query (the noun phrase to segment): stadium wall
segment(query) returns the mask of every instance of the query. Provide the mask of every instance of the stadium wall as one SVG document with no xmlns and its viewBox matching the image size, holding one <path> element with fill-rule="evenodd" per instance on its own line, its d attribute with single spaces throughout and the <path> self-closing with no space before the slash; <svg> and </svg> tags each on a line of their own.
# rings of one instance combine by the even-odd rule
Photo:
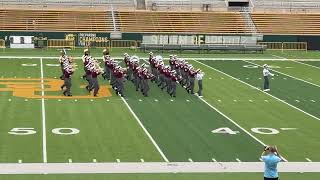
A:
<svg viewBox="0 0 320 180">
<path fill-rule="evenodd" d="M 308 50 L 320 50 L 320 36 L 295 35 L 264 35 L 263 38 L 263 42 L 307 42 L 308 44 Z M 80 46 L 79 42 L 79 38 L 81 33 L 67 32 L 25 32 L 11 31 L 13 32 L 7 31 L 2 31 L 4 32 L 0 32 L 0 39 L 6 39 L 6 37 L 13 36 L 25 36 L 46 37 L 49 39 L 65 39 L 66 35 L 68 35 L 72 34 L 75 36 L 76 40 L 76 46 Z M 142 41 L 144 33 L 122 33 L 122 40 L 129 40 Z M 97 38 L 103 38 L 110 39 L 110 33 L 82 33 L 82 34 L 91 36 L 93 35 Z M 6 41 L 6 45 L 8 45 L 9 41 Z"/>
</svg>

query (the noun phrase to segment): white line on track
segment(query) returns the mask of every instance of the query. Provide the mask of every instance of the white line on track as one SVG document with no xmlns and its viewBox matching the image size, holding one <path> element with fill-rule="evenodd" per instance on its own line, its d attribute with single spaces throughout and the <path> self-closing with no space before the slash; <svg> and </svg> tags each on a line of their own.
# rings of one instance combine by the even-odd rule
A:
<svg viewBox="0 0 320 180">
<path fill-rule="evenodd" d="M 41 92 L 42 98 L 41 98 L 42 116 L 42 146 L 43 162 L 46 163 L 47 163 L 47 148 L 46 131 L 46 120 L 45 109 L 44 88 L 44 77 L 43 62 L 42 58 L 40 58 L 41 76 Z"/>
<path fill-rule="evenodd" d="M 146 128 L 145 128 L 143 124 L 135 113 L 124 98 L 122 96 L 121 98 L 122 100 L 132 114 L 137 121 L 140 126 L 146 134 L 156 148 L 162 157 L 166 162 L 170 162 L 169 161 L 163 152 L 153 138 Z"/>
<path fill-rule="evenodd" d="M 272 71 L 273 71 L 286 76 L 292 78 L 306 83 L 317 87 L 320 87 L 320 85 L 315 84 L 305 80 L 295 77 L 279 71 L 277 70 L 272 69 Z M 245 62 L 258 66 L 262 67 L 261 65 L 251 62 L 247 60 L 242 60 Z"/>
<path fill-rule="evenodd" d="M 315 119 L 320 121 L 320 118 L 317 117 L 296 107 L 295 106 L 290 104 L 283 100 L 279 99 L 279 98 L 268 93 L 258 88 L 253 86 L 253 85 L 250 84 L 240 80 L 226 73 L 214 68 L 210 66 L 195 60 L 195 62 L 196 62 L 211 69 L 223 74 L 229 77 L 242 83 L 247 85 L 248 86 L 261 92 L 279 101 L 284 103 L 289 106 L 307 115 Z"/>
</svg>

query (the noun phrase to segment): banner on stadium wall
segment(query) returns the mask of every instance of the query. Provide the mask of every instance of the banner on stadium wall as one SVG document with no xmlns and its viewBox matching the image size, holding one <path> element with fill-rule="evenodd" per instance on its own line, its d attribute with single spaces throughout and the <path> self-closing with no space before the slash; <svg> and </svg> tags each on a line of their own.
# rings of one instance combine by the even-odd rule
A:
<svg viewBox="0 0 320 180">
<path fill-rule="evenodd" d="M 214 35 L 143 35 L 143 43 L 146 44 L 178 44 L 187 45 L 208 44 L 256 44 L 258 39 L 257 37 L 253 36 L 242 36 Z"/>
<path fill-rule="evenodd" d="M 103 44 L 108 42 L 108 37 L 99 36 L 98 37 L 96 33 L 78 33 L 78 46 L 90 46 L 94 43 Z"/>
</svg>

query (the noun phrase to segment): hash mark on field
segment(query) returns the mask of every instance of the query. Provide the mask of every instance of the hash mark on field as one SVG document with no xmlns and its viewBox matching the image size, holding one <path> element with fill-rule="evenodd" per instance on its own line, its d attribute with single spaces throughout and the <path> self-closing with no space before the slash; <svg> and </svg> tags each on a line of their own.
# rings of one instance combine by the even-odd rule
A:
<svg viewBox="0 0 320 180">
<path fill-rule="evenodd" d="M 236 159 L 237 162 L 241 162 L 241 160 L 237 158 Z"/>
<path fill-rule="evenodd" d="M 309 162 L 312 162 L 312 160 L 308 158 L 305 159 Z"/>
<path fill-rule="evenodd" d="M 140 159 L 141 162 L 145 162 L 144 159 Z"/>
<path fill-rule="evenodd" d="M 96 163 L 98 161 L 95 159 L 93 159 L 93 162 Z"/>
<path fill-rule="evenodd" d="M 72 159 L 68 159 L 68 162 L 71 163 L 72 163 Z"/>
<path fill-rule="evenodd" d="M 189 162 L 193 162 L 193 161 L 190 157 L 188 160 Z"/>
<path fill-rule="evenodd" d="M 22 160 L 18 160 L 18 163 L 22 163 Z"/>
<path fill-rule="evenodd" d="M 212 159 L 213 162 L 217 162 L 217 160 L 213 158 Z"/>
<path fill-rule="evenodd" d="M 117 162 L 120 163 L 120 159 L 116 159 Z"/>
</svg>

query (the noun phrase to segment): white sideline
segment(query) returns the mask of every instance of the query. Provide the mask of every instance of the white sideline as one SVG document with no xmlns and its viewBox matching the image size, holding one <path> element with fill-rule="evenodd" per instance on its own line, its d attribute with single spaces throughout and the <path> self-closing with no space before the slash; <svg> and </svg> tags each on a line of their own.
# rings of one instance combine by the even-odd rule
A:
<svg viewBox="0 0 320 180">
<path fill-rule="evenodd" d="M 320 85 L 315 84 L 305 80 L 295 77 L 279 71 L 277 70 L 272 69 L 272 71 L 276 72 L 285 76 L 287 76 L 294 79 L 301 81 L 314 86 L 319 87 L 320 87 Z M 247 60 L 243 60 L 243 61 L 257 66 L 262 67 L 261 65 L 251 62 L 250 62 Z"/>
<path fill-rule="evenodd" d="M 41 76 L 41 91 L 42 99 L 41 97 L 42 114 L 42 145 L 43 151 L 42 149 L 43 157 L 43 162 L 46 163 L 47 163 L 47 150 L 46 133 L 46 121 L 45 108 L 44 91 L 44 75 L 43 66 L 43 62 L 42 58 L 40 58 Z"/>
<path fill-rule="evenodd" d="M 264 162 L 191 162 L 174 162 L 170 163 L 152 162 L 146 162 L 126 163 L 122 162 L 120 163 L 24 163 L 20 164 L 16 163 L 12 164 L 0 164 L 0 174 L 74 174 L 107 173 L 207 173 L 230 172 L 263 172 L 264 168 Z M 320 172 L 320 162 L 283 162 L 278 165 L 279 172 Z"/>
<path fill-rule="evenodd" d="M 258 88 L 253 86 L 252 85 L 238 79 L 228 74 L 221 71 L 210 66 L 200 62 L 196 60 L 193 61 L 197 62 L 202 65 L 214 70 L 227 76 L 242 83 L 247 85 L 248 86 L 252 87 L 252 88 L 257 90 L 277 100 L 297 110 L 317 120 L 320 120 L 320 118 L 317 117 L 296 107 L 295 106 L 288 103 L 283 100 L 280 99 L 266 92 L 265 92 Z"/>
<path fill-rule="evenodd" d="M 135 113 L 124 98 L 122 96 L 121 98 L 122 100 L 132 114 L 137 121 L 140 126 L 146 134 L 156 148 L 162 157 L 165 161 L 165 162 L 169 162 L 169 161 L 163 152 L 153 138 L 146 128 L 145 128 L 143 124 Z"/>
</svg>

